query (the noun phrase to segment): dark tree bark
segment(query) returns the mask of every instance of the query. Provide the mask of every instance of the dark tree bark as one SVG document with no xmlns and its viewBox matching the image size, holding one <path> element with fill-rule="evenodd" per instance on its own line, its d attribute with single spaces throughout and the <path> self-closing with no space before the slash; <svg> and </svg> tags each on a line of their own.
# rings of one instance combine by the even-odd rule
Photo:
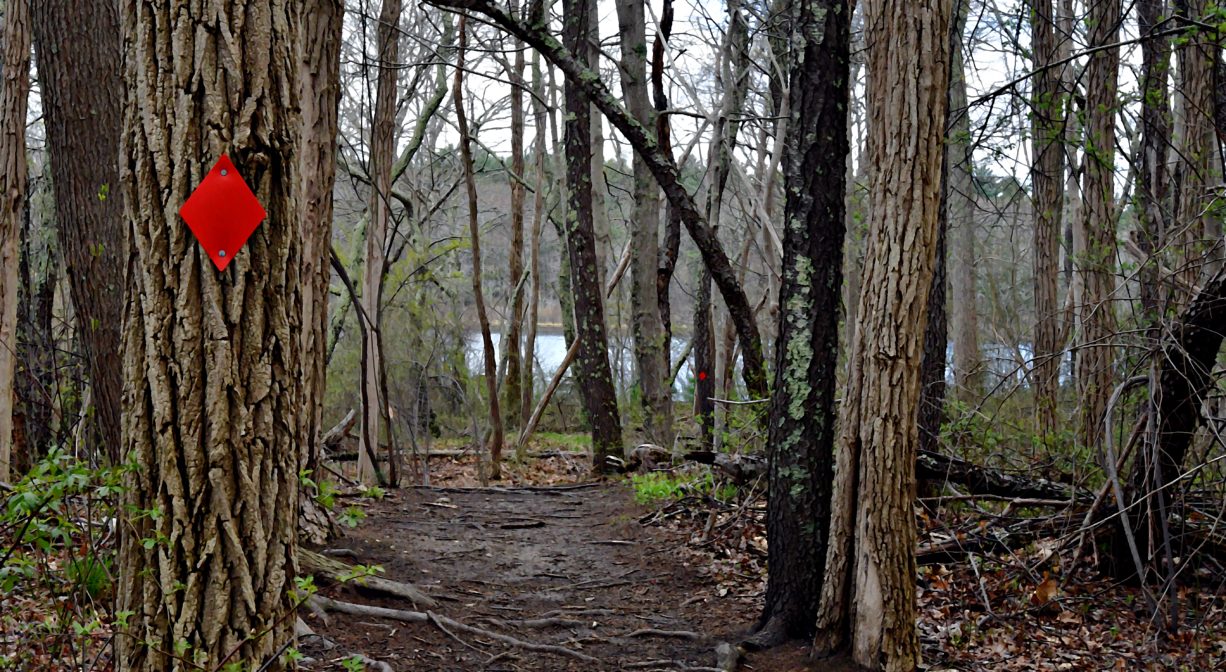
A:
<svg viewBox="0 0 1226 672">
<path fill-rule="evenodd" d="M 126 474 L 118 555 L 117 608 L 132 613 L 125 636 L 115 638 L 117 669 L 133 672 L 164 672 L 188 667 L 172 658 L 175 651 L 219 668 L 228 663 L 282 670 L 277 654 L 292 635 L 300 445 L 302 438 L 302 235 L 297 175 L 301 120 L 295 103 L 300 63 L 299 3 L 295 0 L 238 0 L 208 5 L 196 0 L 150 3 L 128 0 L 124 6 L 126 96 L 120 181 L 129 233 L 129 283 L 123 335 L 124 378 L 123 455 L 137 467 Z M 218 272 L 177 213 L 220 156 L 229 156 L 268 214 L 224 272 Z M 230 45 L 244 45 L 243 59 L 229 59 Z"/>
<path fill-rule="evenodd" d="M 573 293 L 576 336 L 579 342 L 577 379 L 592 430 L 593 464 L 596 473 L 606 473 L 610 467 L 607 457 L 622 457 L 621 432 L 617 403 L 608 356 L 603 304 L 595 246 L 592 205 L 590 108 L 588 98 L 575 78 L 568 76 L 564 88 L 566 119 L 564 137 L 569 205 L 565 225 Z M 589 0 L 563 0 L 563 37 L 570 52 L 581 62 L 586 62 L 590 51 Z"/>
<path fill-rule="evenodd" d="M 662 154 L 674 163 L 671 135 L 671 126 L 667 113 L 668 101 L 664 83 L 666 42 L 670 39 L 674 18 L 673 0 L 662 0 L 662 8 L 652 50 L 652 95 L 656 118 L 656 137 Z M 660 251 L 660 258 L 656 281 L 657 299 L 665 341 L 671 344 L 672 336 L 670 289 L 679 253 L 682 225 L 678 211 L 670 204 L 666 204 L 665 231 Z M 665 349 L 666 363 L 671 367 L 671 347 Z"/>
<path fill-rule="evenodd" d="M 797 55 L 788 80 L 793 96 L 783 159 L 786 198 L 783 266 L 774 383 L 769 415 L 768 584 L 759 640 L 766 644 L 788 638 L 813 636 L 825 569 L 834 465 L 835 399 L 845 223 L 845 164 L 849 149 L 846 112 L 849 101 L 851 4 L 845 0 L 797 0 L 792 20 L 802 41 L 792 44 Z"/>
<path fill-rule="evenodd" d="M 299 175 L 302 183 L 300 220 L 303 231 L 303 356 L 304 434 L 300 468 L 319 478 L 322 434 L 328 429 L 322 426 L 327 365 L 327 335 L 331 244 L 340 86 L 339 78 L 343 4 L 342 0 L 308 0 L 304 4 L 302 31 L 304 38 L 300 77 L 302 128 Z M 300 525 L 303 541 L 321 545 L 340 532 L 327 511 L 316 503 L 311 492 L 303 489 Z"/>
<path fill-rule="evenodd" d="M 88 365 L 90 389 L 100 453 L 113 463 L 119 458 L 122 383 L 120 349 L 126 245 L 118 187 L 122 84 L 120 19 L 116 3 L 105 0 L 39 0 L 31 4 L 35 45 L 56 204 L 56 221 L 77 323 L 77 332 Z"/>
<path fill-rule="evenodd" d="M 489 0 L 429 0 L 436 6 L 479 12 L 507 31 L 520 37 L 563 72 L 568 82 L 589 99 L 623 135 L 638 154 L 643 157 L 671 205 L 675 208 L 709 269 L 734 322 L 743 347 L 743 375 L 750 395 L 758 399 L 767 397 L 767 382 L 761 341 L 753 311 L 722 246 L 689 193 L 680 182 L 679 170 L 672 158 L 664 154 L 642 125 L 626 112 L 598 75 L 584 66 L 585 59 L 553 38 L 542 21 L 528 26 L 511 16 Z"/>
</svg>

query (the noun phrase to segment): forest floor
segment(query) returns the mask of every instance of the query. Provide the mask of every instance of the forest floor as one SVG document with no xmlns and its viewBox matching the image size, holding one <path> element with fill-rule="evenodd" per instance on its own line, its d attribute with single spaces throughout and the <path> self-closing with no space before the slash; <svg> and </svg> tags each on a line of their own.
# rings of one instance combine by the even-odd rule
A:
<svg viewBox="0 0 1226 672">
<path fill-rule="evenodd" d="M 327 624 L 308 617 L 309 626 L 338 645 L 331 653 L 307 642 L 301 650 L 322 662 L 307 669 L 339 669 L 344 658 L 355 652 L 386 663 L 394 670 L 451 671 L 486 670 L 664 670 L 711 669 L 716 664 L 715 641 L 752 611 L 753 595 L 730 595 L 708 568 L 694 563 L 683 551 L 687 538 L 675 531 L 641 525 L 638 519 L 646 513 L 623 484 L 588 483 L 550 486 L 440 487 L 403 489 L 369 505 L 365 521 L 332 547 L 353 550 L 355 563 L 382 565 L 384 577 L 413 583 L 441 602 L 436 611 L 463 623 L 505 634 L 534 644 L 559 646 L 578 655 L 523 650 L 484 636 L 444 630 L 431 623 L 406 623 L 329 613 Z M 346 585 L 326 593 L 335 599 L 403 609 L 414 608 L 397 599 L 373 599 L 360 595 L 361 587 Z M 435 482 L 466 481 L 462 473 L 435 477 Z"/>
<path fill-rule="evenodd" d="M 338 644 L 328 652 L 309 642 L 302 649 L 317 660 L 308 670 L 340 670 L 346 657 L 358 652 L 397 671 L 717 670 L 716 645 L 743 637 L 762 607 L 765 572 L 765 545 L 760 498 L 731 504 L 702 495 L 685 496 L 661 508 L 638 505 L 628 482 L 590 483 L 582 455 L 561 454 L 509 468 L 508 479 L 488 488 L 479 487 L 473 458 L 433 460 L 430 488 L 408 488 L 367 504 L 367 520 L 332 547 L 353 551 L 353 562 L 382 565 L 385 577 L 414 583 L 441 602 L 434 611 L 465 624 L 541 647 L 563 647 L 570 654 L 526 649 L 474 631 L 460 632 L 431 622 L 409 623 L 337 614 L 307 619 L 313 630 Z M 1040 541 L 1017 553 L 920 566 L 918 630 L 924 651 L 923 670 L 1226 670 L 1226 600 L 1220 585 L 1181 588 L 1182 630 L 1170 635 L 1155 628 L 1137 590 L 1111 583 L 1084 567 L 1073 578 L 1060 577 L 1052 543 Z M 805 646 L 797 644 L 747 655 L 738 669 L 776 672 L 843 671 L 846 665 L 810 660 Z M 920 515 L 921 546 L 994 525 L 992 512 L 942 509 L 939 515 Z M 361 587 L 331 587 L 324 594 L 339 600 L 413 610 L 406 602 L 362 594 Z"/>
</svg>

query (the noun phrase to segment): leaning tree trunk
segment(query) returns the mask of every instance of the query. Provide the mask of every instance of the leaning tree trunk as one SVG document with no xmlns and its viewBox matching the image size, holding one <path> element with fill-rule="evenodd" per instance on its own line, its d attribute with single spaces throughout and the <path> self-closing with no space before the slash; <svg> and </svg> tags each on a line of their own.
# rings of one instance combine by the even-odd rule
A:
<svg viewBox="0 0 1226 672">
<path fill-rule="evenodd" d="M 608 355 L 603 306 L 593 228 L 590 132 L 591 115 L 587 98 L 576 81 L 568 76 L 565 85 L 565 147 L 569 204 L 565 227 L 573 293 L 576 334 L 579 344 L 577 371 L 584 377 L 579 386 L 592 429 L 594 470 L 599 474 L 608 471 L 608 456 L 621 457 L 621 429 Z M 589 48 L 589 0 L 564 0 L 563 40 L 579 62 L 586 62 Z"/>
<path fill-rule="evenodd" d="M 9 0 L 3 11 L 3 87 L 0 93 L 0 213 L 0 481 L 10 481 L 14 433 L 13 418 L 17 344 L 18 270 L 19 242 L 23 211 L 26 206 L 27 166 L 25 140 L 25 129 L 30 81 L 30 25 L 29 6 L 26 0 Z"/>
<path fill-rule="evenodd" d="M 1083 223 L 1083 249 L 1077 251 L 1078 274 L 1084 294 L 1081 310 L 1081 351 L 1079 355 L 1077 373 L 1081 409 L 1078 438 L 1081 445 L 1094 448 L 1100 445 L 1103 435 L 1103 422 L 1114 379 L 1111 341 L 1114 336 L 1114 307 L 1110 299 L 1114 289 L 1114 273 L 1116 251 L 1114 199 L 1115 113 L 1119 103 L 1116 94 L 1119 63 L 1119 47 L 1103 48 L 1090 56 L 1087 73 L 1085 144 L 1085 159 L 1083 169 L 1083 192 L 1085 204 Z M 1103 0 L 1090 6 L 1091 47 L 1101 47 L 1114 43 L 1119 30 L 1120 0 Z"/>
<path fill-rule="evenodd" d="M 768 423 L 769 486 L 767 532 L 770 540 L 766 602 L 756 640 L 763 644 L 812 635 L 823 581 L 830 515 L 835 419 L 835 379 L 839 366 L 838 345 L 845 221 L 845 165 L 849 147 L 847 107 L 850 101 L 850 25 L 852 8 L 847 0 L 806 0 L 796 3 L 792 19 L 803 41 L 796 44 L 789 86 L 793 96 L 783 159 L 786 192 L 783 271 L 775 362 L 775 378 Z"/>
<path fill-rule="evenodd" d="M 303 233 L 303 399 L 303 445 L 299 467 L 318 479 L 321 466 L 324 396 L 326 390 L 328 305 L 331 274 L 330 258 L 340 86 L 339 73 L 343 2 L 339 0 L 308 0 L 303 15 L 303 58 L 300 63 L 300 101 L 302 113 L 302 136 L 300 156 L 301 204 L 300 222 Z M 311 491 L 302 489 L 300 527 L 303 541 L 321 544 L 338 535 L 339 530 L 327 510 L 316 502 Z"/>
<path fill-rule="evenodd" d="M 120 442 L 120 404 L 122 388 L 120 349 L 126 245 L 120 199 L 109 194 L 118 187 L 122 84 L 120 19 L 115 2 L 100 1 L 39 0 L 31 5 L 44 117 L 54 186 L 56 219 L 77 325 L 76 331 L 88 364 L 90 391 L 99 445 L 97 453 L 116 464 Z"/>
<path fill-rule="evenodd" d="M 859 313 L 842 400 L 835 469 L 835 487 L 826 578 L 819 610 L 817 650 L 832 651 L 849 645 L 854 661 L 870 669 L 914 671 L 921 657 L 916 625 L 915 553 L 916 537 L 914 512 L 917 408 L 928 293 L 934 273 L 949 65 L 949 27 L 953 0 L 927 0 L 904 3 L 893 0 L 876 0 L 866 5 L 867 42 L 877 47 L 870 51 L 868 84 L 870 189 L 869 226 Z"/>
<path fill-rule="evenodd" d="M 1035 314 L 1033 385 L 1039 434 L 1049 439 L 1057 433 L 1057 396 L 1058 392 L 1060 312 L 1057 295 L 1059 268 L 1059 248 L 1063 203 L 1064 151 L 1064 127 L 1061 70 L 1053 65 L 1058 59 L 1057 35 L 1052 0 L 1035 0 L 1031 16 L 1031 27 L 1034 43 L 1033 65 L 1037 72 L 1032 97 L 1033 191 L 1033 246 Z"/>
<path fill-rule="evenodd" d="M 743 376 L 750 395 L 758 399 L 767 397 L 767 381 L 760 336 L 753 311 L 721 244 L 681 181 L 679 168 L 673 160 L 649 134 L 619 103 L 597 74 L 586 67 L 586 54 L 576 54 L 570 41 L 564 45 L 550 35 L 546 27 L 538 23 L 529 25 L 511 16 L 490 0 L 429 0 L 430 4 L 447 8 L 477 11 L 502 28 L 520 37 L 561 70 L 567 76 L 567 84 L 575 88 L 577 95 L 584 95 L 603 112 L 612 125 L 619 130 L 638 155 L 644 158 L 672 207 L 688 231 L 723 298 L 742 344 Z"/>
<path fill-rule="evenodd" d="M 383 0 L 377 32 L 378 68 L 375 105 L 372 121 L 370 160 L 371 189 L 361 301 L 367 326 L 363 343 L 361 390 L 362 417 L 358 461 L 359 479 L 369 484 L 383 479 L 377 467 L 377 456 L 386 424 L 387 404 L 385 397 L 382 341 L 380 337 L 382 285 L 385 271 L 392 185 L 392 165 L 395 158 L 395 115 L 400 34 L 398 29 L 402 6 L 401 0 Z M 395 461 L 388 461 L 389 476 L 394 482 L 396 469 Z"/>
<path fill-rule="evenodd" d="M 246 0 L 208 6 L 200 0 L 174 0 L 161 3 L 127 3 L 124 14 L 126 95 L 121 181 L 130 241 L 128 303 L 125 312 L 123 454 L 134 467 L 126 477 L 118 559 L 117 609 L 131 613 L 129 630 L 115 639 L 117 667 L 130 672 L 194 669 L 174 654 L 219 668 L 227 662 L 278 670 L 277 651 L 292 636 L 302 399 L 302 231 L 299 225 L 297 145 L 301 127 L 298 113 L 299 3 L 289 0 Z M 218 272 L 180 217 L 179 209 L 219 158 L 229 156 L 268 214 L 225 271 Z M 241 60 L 229 52 L 234 45 L 245 45 Z"/>
</svg>

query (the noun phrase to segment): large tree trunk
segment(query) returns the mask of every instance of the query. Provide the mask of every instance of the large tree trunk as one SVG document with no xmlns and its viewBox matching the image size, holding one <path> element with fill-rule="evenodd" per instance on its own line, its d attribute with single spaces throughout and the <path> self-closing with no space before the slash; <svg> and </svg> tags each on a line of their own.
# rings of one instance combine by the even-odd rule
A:
<svg viewBox="0 0 1226 672">
<path fill-rule="evenodd" d="M 1053 437 L 1057 431 L 1057 405 L 1061 317 L 1057 294 L 1060 255 L 1059 250 L 1063 206 L 1064 148 L 1064 127 L 1061 70 L 1051 65 L 1057 61 L 1057 35 L 1051 0 L 1035 0 L 1031 17 L 1031 29 L 1034 45 L 1033 67 L 1037 70 L 1032 96 L 1033 194 L 1034 237 L 1033 246 L 1035 312 L 1034 361 L 1032 377 L 1039 434 L 1043 437 Z"/>
<path fill-rule="evenodd" d="M 120 199 L 109 194 L 118 189 L 121 86 L 121 37 L 116 3 L 104 1 L 39 0 L 31 5 L 47 139 L 53 176 L 58 230 L 77 323 L 77 333 L 88 364 L 90 391 L 101 455 L 117 463 L 120 440 L 121 363 L 119 357 L 123 303 L 125 244 Z"/>
<path fill-rule="evenodd" d="M 609 470 L 608 456 L 622 457 L 620 422 L 608 355 L 603 306 L 593 228 L 592 202 L 590 111 L 588 100 L 575 78 L 568 77 L 565 83 L 565 147 L 569 204 L 565 227 L 573 293 L 576 334 L 579 343 L 578 368 L 584 378 L 579 386 L 592 431 L 593 465 L 597 474 Z M 564 0 L 563 40 L 579 62 L 587 62 L 589 48 L 589 0 Z"/>
<path fill-rule="evenodd" d="M 668 341 L 661 318 L 658 289 L 660 207 L 659 188 L 645 161 L 636 154 L 633 161 L 634 183 L 634 206 L 631 224 L 631 303 L 634 345 L 647 439 L 651 442 L 669 449 L 672 445 L 672 400 L 668 377 Z M 649 100 L 646 61 L 647 51 L 644 0 L 619 0 L 616 4 L 621 40 L 621 81 L 628 111 L 646 129 L 657 132 L 656 113 Z"/>
<path fill-rule="evenodd" d="M 869 54 L 868 100 L 869 114 L 870 216 L 859 315 L 842 402 L 835 471 L 835 489 L 826 578 L 819 611 L 817 649 L 830 652 L 848 644 L 856 662 L 872 669 L 910 671 L 920 662 L 920 647 L 916 631 L 915 552 L 916 534 L 913 510 L 920 368 L 929 289 L 934 273 L 949 66 L 949 27 L 953 0 L 928 0 L 906 3 L 878 0 L 866 5 L 867 42 L 876 46 Z"/>
<path fill-rule="evenodd" d="M 26 113 L 28 105 L 31 34 L 29 8 L 27 0 L 9 0 L 3 10 L 3 86 L 0 92 L 0 481 L 10 481 L 13 444 L 14 385 L 17 366 L 17 331 L 19 239 L 26 200 L 27 168 L 25 140 Z"/>
<path fill-rule="evenodd" d="M 952 365 L 956 397 L 967 402 L 977 401 L 983 390 L 983 366 L 978 337 L 976 274 L 975 188 L 973 180 L 973 158 L 971 147 L 970 112 L 967 97 L 962 35 L 970 5 L 969 0 L 957 0 L 955 10 L 955 25 L 952 30 L 951 77 L 949 88 L 949 123 L 947 127 L 947 139 L 943 212 L 946 223 L 946 234 L 950 291 L 950 324 L 953 342 Z"/>
<path fill-rule="evenodd" d="M 1082 191 L 1085 203 L 1081 249 L 1077 250 L 1077 269 L 1084 295 L 1081 310 L 1081 344 L 1077 372 L 1080 413 L 1078 439 L 1081 445 L 1093 448 L 1101 444 L 1106 407 L 1113 388 L 1113 367 L 1114 309 L 1112 301 L 1116 250 L 1114 197 L 1115 115 L 1118 104 L 1116 92 L 1119 63 L 1119 48 L 1104 48 L 1090 56 L 1087 73 L 1085 148 Z M 1115 43 L 1119 28 L 1120 0 L 1103 0 L 1090 5 L 1091 48 Z"/>
<path fill-rule="evenodd" d="M 340 87 L 339 74 L 343 4 L 342 0 L 307 0 L 303 15 L 303 58 L 300 63 L 300 99 L 303 129 L 300 154 L 301 206 L 300 222 L 303 233 L 303 363 L 304 433 L 300 467 L 318 479 L 322 447 L 324 395 L 326 390 L 328 305 L 331 274 L 329 259 L 331 242 Z M 300 527 L 304 541 L 321 544 L 340 532 L 326 510 L 317 504 L 311 493 L 303 489 Z"/>
<path fill-rule="evenodd" d="M 681 181 L 678 166 L 618 102 L 597 74 L 585 67 L 586 54 L 576 54 L 571 43 L 561 44 L 540 24 L 528 25 L 511 16 L 489 0 L 429 0 L 433 5 L 479 12 L 504 29 L 522 38 L 566 74 L 568 84 L 594 103 L 647 163 L 669 202 L 687 229 L 724 300 L 742 343 L 743 375 L 750 395 L 758 399 L 767 397 L 767 382 L 761 342 L 752 308 L 721 244 Z"/>
<path fill-rule="evenodd" d="M 504 439 L 503 419 L 500 410 L 497 379 L 497 366 L 494 346 L 484 299 L 480 238 L 478 220 L 478 202 L 470 135 L 463 100 L 463 79 L 467 42 L 467 16 L 460 17 L 456 72 L 454 79 L 454 100 L 457 119 L 457 128 L 460 135 L 460 151 L 465 183 L 472 262 L 471 275 L 475 306 L 482 338 L 484 369 L 489 409 L 490 432 L 488 448 L 489 456 L 489 478 L 496 480 L 501 478 L 501 455 Z"/>
<path fill-rule="evenodd" d="M 796 51 L 789 82 L 793 97 L 783 160 L 786 200 L 779 329 L 775 355 L 775 379 L 769 416 L 768 583 L 759 639 L 764 643 L 813 634 L 825 568 L 834 462 L 835 400 L 845 218 L 845 163 L 849 150 L 848 121 L 851 5 L 844 0 L 805 0 L 795 3 L 793 21 L 803 41 L 792 45 Z"/>
<path fill-rule="evenodd" d="M 367 327 L 363 341 L 361 389 L 362 413 L 358 467 L 360 481 L 370 484 L 383 479 L 376 466 L 375 457 L 383 439 L 383 429 L 386 425 L 387 403 L 383 382 L 384 368 L 380 335 L 382 286 L 385 271 L 392 185 L 392 165 L 395 158 L 395 116 L 399 51 L 399 25 L 402 8 L 402 0 L 383 0 L 377 31 L 378 72 L 372 125 L 369 174 L 371 178 L 371 188 L 361 300 Z M 396 472 L 394 461 L 389 463 L 389 477 Z"/>
<path fill-rule="evenodd" d="M 199 1 L 175 0 L 162 3 L 126 3 L 123 23 L 128 47 L 121 181 L 130 241 L 128 302 L 125 312 L 123 454 L 135 466 L 126 478 L 118 560 L 117 608 L 132 613 L 126 636 L 115 638 L 117 668 L 131 672 L 187 669 L 171 652 L 219 666 L 232 661 L 279 670 L 276 653 L 292 635 L 302 398 L 302 230 L 299 225 L 297 145 L 301 129 L 297 106 L 299 59 L 299 3 L 288 0 L 248 0 L 204 8 Z M 177 213 L 186 199 L 221 156 L 229 156 L 268 214 L 224 272 L 217 271 Z M 247 45 L 241 58 L 231 58 L 232 45 Z"/>
</svg>

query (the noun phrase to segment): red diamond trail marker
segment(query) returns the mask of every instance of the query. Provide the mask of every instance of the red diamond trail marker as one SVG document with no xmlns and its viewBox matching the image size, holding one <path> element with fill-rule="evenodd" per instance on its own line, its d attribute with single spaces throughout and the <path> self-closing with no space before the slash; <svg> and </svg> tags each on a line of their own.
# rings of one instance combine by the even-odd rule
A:
<svg viewBox="0 0 1226 672">
<path fill-rule="evenodd" d="M 228 156 L 223 155 L 217 162 L 182 206 L 179 213 L 219 271 L 223 271 L 267 215 L 264 208 L 236 170 Z"/>
</svg>

